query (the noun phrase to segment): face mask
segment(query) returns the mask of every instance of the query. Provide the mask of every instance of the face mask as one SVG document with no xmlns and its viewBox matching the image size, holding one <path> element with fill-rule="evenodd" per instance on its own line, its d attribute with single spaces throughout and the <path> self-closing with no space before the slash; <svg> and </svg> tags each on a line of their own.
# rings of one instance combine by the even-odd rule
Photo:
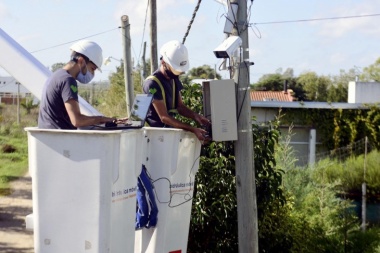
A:
<svg viewBox="0 0 380 253">
<path fill-rule="evenodd" d="M 88 69 L 87 70 L 86 74 L 83 74 L 81 70 L 80 71 L 76 79 L 81 83 L 86 84 L 90 82 L 94 77 L 94 73 L 93 75 Z M 87 64 L 86 67 L 87 68 Z"/>
<path fill-rule="evenodd" d="M 166 69 L 165 72 L 171 80 L 172 79 L 178 78 L 177 74 L 176 76 L 172 71 Z"/>
<path fill-rule="evenodd" d="M 173 79 L 178 78 L 178 75 L 176 75 L 170 70 L 169 69 L 166 65 L 165 68 L 165 72 L 167 76 L 171 79 Z"/>
</svg>

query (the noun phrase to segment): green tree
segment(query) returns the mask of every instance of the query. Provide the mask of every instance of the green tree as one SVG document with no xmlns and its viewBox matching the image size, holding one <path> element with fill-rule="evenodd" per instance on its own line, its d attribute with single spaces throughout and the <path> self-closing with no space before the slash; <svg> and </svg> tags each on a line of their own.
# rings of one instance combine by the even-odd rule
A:
<svg viewBox="0 0 380 253">
<path fill-rule="evenodd" d="M 340 70 L 340 74 L 337 76 L 332 76 L 331 80 L 332 80 L 331 86 L 329 87 L 327 97 L 327 101 L 332 102 L 347 102 L 348 98 L 348 85 L 350 81 L 354 81 L 355 79 L 356 73 L 355 69 L 351 69 L 347 72 L 344 70 Z"/>
<path fill-rule="evenodd" d="M 106 93 L 103 98 L 102 102 L 99 103 L 99 107 L 102 112 L 107 115 L 111 115 L 117 117 L 126 117 L 126 94 L 125 87 L 124 68 L 124 64 L 122 63 L 116 67 L 116 72 L 111 73 L 109 77 L 110 83 L 109 87 Z M 142 83 L 141 78 L 142 78 L 138 69 L 132 72 L 132 80 L 134 87 L 134 94 L 143 93 L 141 83 Z"/>
<path fill-rule="evenodd" d="M 281 91 L 285 89 L 285 81 L 287 86 L 287 90 L 292 90 L 295 100 L 302 101 L 306 100 L 306 96 L 302 86 L 298 83 L 296 78 L 293 75 L 293 69 L 288 68 L 283 74 L 279 73 L 263 75 L 258 81 L 258 82 L 250 86 L 253 90 L 276 91 Z"/>
<path fill-rule="evenodd" d="M 146 59 L 148 60 L 145 60 L 145 62 L 139 63 L 137 65 L 137 69 L 141 74 L 142 79 L 145 80 L 147 76 L 151 75 L 153 71 L 151 70 L 150 59 Z M 145 71 L 145 76 L 144 74 Z"/>
<path fill-rule="evenodd" d="M 331 81 L 328 77 L 322 76 L 319 77 L 315 72 L 306 72 L 304 73 L 303 73 L 298 77 L 297 82 L 302 86 L 305 91 L 306 97 L 308 101 L 317 101 L 321 102 L 323 101 L 327 101 L 327 90 L 331 83 Z"/>
<path fill-rule="evenodd" d="M 281 74 L 277 73 L 275 74 L 268 74 L 264 75 L 259 79 L 257 83 L 253 85 L 253 88 L 256 90 L 277 91 L 283 90 L 284 80 Z"/>
<path fill-rule="evenodd" d="M 214 69 L 213 69 L 208 65 L 204 65 L 202 66 L 190 69 L 185 75 L 180 76 L 181 81 L 184 83 L 189 83 L 194 79 L 221 79 L 221 77 L 217 72 L 216 74 Z"/>
<path fill-rule="evenodd" d="M 51 71 L 54 72 L 58 69 L 60 69 L 66 65 L 66 63 L 54 63 L 51 67 Z"/>
<path fill-rule="evenodd" d="M 102 104 L 102 108 L 104 106 L 109 109 L 108 115 L 119 116 L 119 117 L 123 116 L 124 117 L 126 113 L 126 99 L 125 86 L 124 71 L 123 64 L 119 65 L 121 66 L 116 67 L 116 72 L 109 75 L 110 84 L 109 88 L 107 92 L 108 93 L 104 99 L 104 104 Z"/>
<path fill-rule="evenodd" d="M 329 102 L 347 102 L 348 98 L 348 91 L 347 86 L 349 85 L 345 85 L 341 83 L 337 83 L 339 84 L 333 85 L 331 86 L 328 91 L 327 100 Z"/>
<path fill-rule="evenodd" d="M 378 58 L 375 62 L 369 66 L 364 68 L 362 74 L 360 75 L 360 79 L 361 81 L 370 82 L 368 81 L 380 82 L 380 58 Z"/>
<path fill-rule="evenodd" d="M 200 161 L 200 168 L 196 176 L 196 181 L 192 210 L 188 247 L 188 252 L 204 252 L 206 248 L 208 252 L 238 252 L 237 227 L 237 211 L 234 146 L 233 142 L 211 143 L 202 147 Z M 257 125 L 252 125 L 254 140 L 254 158 L 258 200 L 259 226 L 259 244 L 263 252 L 274 252 L 278 249 L 290 247 L 290 237 L 278 232 L 278 226 L 285 216 L 287 208 L 283 208 L 286 201 L 281 188 L 282 178 L 282 171 L 276 169 L 274 157 L 274 147 L 279 137 L 278 122 L 274 122 L 272 128 L 262 128 Z M 202 90 L 199 84 L 190 85 L 184 83 L 183 97 L 184 103 L 195 111 L 201 113 L 202 109 Z"/>
<path fill-rule="evenodd" d="M 30 114 L 32 109 L 36 108 L 40 105 L 39 104 L 35 104 L 33 103 L 33 99 L 26 99 L 20 103 L 23 108 L 25 109 L 27 114 Z"/>
<path fill-rule="evenodd" d="M 282 77 L 285 79 L 290 79 L 294 77 L 294 70 L 292 68 L 288 68 L 283 72 Z"/>
</svg>

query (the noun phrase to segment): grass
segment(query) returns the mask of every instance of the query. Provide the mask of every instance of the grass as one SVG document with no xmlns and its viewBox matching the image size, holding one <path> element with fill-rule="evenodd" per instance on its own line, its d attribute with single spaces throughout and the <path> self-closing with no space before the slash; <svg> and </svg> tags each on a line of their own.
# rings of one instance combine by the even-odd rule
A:
<svg viewBox="0 0 380 253">
<path fill-rule="evenodd" d="M 354 198 L 358 198 L 361 199 L 362 191 L 362 184 L 364 181 L 364 164 L 366 164 L 365 180 L 367 185 L 367 197 L 374 198 L 377 200 L 380 198 L 380 172 L 378 168 L 380 161 L 380 153 L 378 150 L 374 150 L 368 153 L 364 161 L 364 154 L 354 157 L 350 157 L 344 161 L 340 161 L 328 159 L 323 160 L 318 163 L 320 165 L 316 172 L 320 175 L 314 180 L 323 181 L 327 183 L 339 182 L 341 190 L 347 193 Z"/>
<path fill-rule="evenodd" d="M 10 183 L 13 181 L 26 174 L 28 170 L 28 149 L 27 134 L 24 130 L 25 127 L 32 126 L 36 126 L 37 124 L 38 109 L 33 109 L 30 114 L 27 114 L 25 109 L 20 108 L 20 123 L 17 125 L 17 105 L 6 105 L 2 104 L 0 107 L 0 195 L 8 195 L 10 192 Z"/>
<path fill-rule="evenodd" d="M 28 170 L 28 145 L 27 134 L 24 130 L 25 127 L 30 127 L 37 126 L 38 112 L 38 107 L 34 108 L 29 108 L 31 113 L 27 113 L 26 108 L 20 106 L 20 121 L 18 125 L 17 120 L 17 105 L 10 105 L 0 104 L 0 195 L 8 195 L 10 192 L 10 183 L 20 177 L 26 174 Z M 97 90 L 97 95 L 95 100 L 102 104 L 102 96 L 107 97 L 108 93 L 104 90 Z M 107 114 L 103 111 L 111 106 L 104 106 L 97 109 L 105 115 L 114 115 L 112 114 Z M 81 87 L 82 92 L 89 92 L 83 87 Z M 115 104 L 117 106 L 120 104 L 126 104 L 120 102 Z M 86 94 L 81 93 L 81 96 Z M 116 107 L 112 107 L 114 110 Z"/>
</svg>

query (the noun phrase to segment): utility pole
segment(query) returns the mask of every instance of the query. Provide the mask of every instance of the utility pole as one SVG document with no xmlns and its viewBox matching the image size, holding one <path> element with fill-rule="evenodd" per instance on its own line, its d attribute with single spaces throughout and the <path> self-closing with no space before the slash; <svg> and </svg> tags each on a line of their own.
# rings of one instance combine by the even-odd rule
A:
<svg viewBox="0 0 380 253">
<path fill-rule="evenodd" d="M 94 104 L 95 100 L 94 96 L 95 92 L 95 82 L 93 82 L 89 85 L 91 85 L 90 88 L 90 95 L 89 100 L 91 104 Z"/>
<path fill-rule="evenodd" d="M 123 57 L 124 70 L 125 84 L 126 99 L 127 111 L 127 117 L 131 116 L 130 115 L 132 105 L 134 97 L 134 88 L 132 78 L 131 54 L 131 46 L 130 29 L 129 18 L 127 15 L 123 15 L 121 18 L 122 35 Z"/>
<path fill-rule="evenodd" d="M 367 200 L 366 192 L 367 188 L 366 187 L 366 173 L 367 155 L 368 138 L 366 135 L 365 140 L 365 148 L 364 161 L 363 174 L 362 193 L 362 219 L 361 228 L 364 233 L 366 230 L 366 215 L 367 211 L 366 204 L 366 198 Z"/>
<path fill-rule="evenodd" d="M 17 80 L 16 82 L 17 88 L 17 124 L 20 125 L 20 84 Z"/>
<path fill-rule="evenodd" d="M 235 143 L 235 155 L 237 199 L 238 227 L 238 241 L 240 253 L 258 253 L 258 232 L 256 188 L 255 179 L 253 143 L 251 113 L 249 71 L 250 64 L 247 59 L 249 59 L 248 44 L 247 10 L 247 0 L 231 0 L 229 4 L 238 4 L 238 8 L 236 20 L 232 34 L 239 36 L 242 40 L 242 44 L 239 56 L 240 60 L 235 67 L 234 79 L 237 84 L 238 131 L 238 139 Z"/>
<path fill-rule="evenodd" d="M 144 42 L 143 50 L 142 59 L 142 83 L 143 81 L 146 77 L 147 76 L 146 73 L 145 55 L 146 51 L 146 42 Z"/>
<path fill-rule="evenodd" d="M 156 0 L 150 0 L 150 22 L 151 20 L 150 27 L 150 32 L 151 48 L 150 52 L 151 60 L 151 72 L 155 71 L 158 67 L 158 56 L 157 49 L 157 25 L 156 4 Z"/>
</svg>

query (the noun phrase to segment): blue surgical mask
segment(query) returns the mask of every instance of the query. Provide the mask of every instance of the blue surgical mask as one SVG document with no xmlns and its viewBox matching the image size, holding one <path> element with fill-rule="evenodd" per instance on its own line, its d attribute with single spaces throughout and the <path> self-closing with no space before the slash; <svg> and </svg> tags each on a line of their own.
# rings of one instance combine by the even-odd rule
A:
<svg viewBox="0 0 380 253">
<path fill-rule="evenodd" d="M 81 70 L 80 71 L 76 79 L 81 83 L 86 84 L 90 82 L 94 77 L 94 73 L 93 75 L 88 69 L 87 70 L 86 74 L 83 74 Z M 86 67 L 87 68 L 87 64 Z"/>
</svg>

